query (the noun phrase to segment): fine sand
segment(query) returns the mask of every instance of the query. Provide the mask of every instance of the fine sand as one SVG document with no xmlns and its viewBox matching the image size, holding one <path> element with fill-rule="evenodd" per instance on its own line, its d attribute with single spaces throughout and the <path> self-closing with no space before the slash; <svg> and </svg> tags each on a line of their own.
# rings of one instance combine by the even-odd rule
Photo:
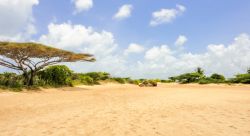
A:
<svg viewBox="0 0 250 136">
<path fill-rule="evenodd" d="M 250 136 L 250 86 L 242 85 L 236 85 L 232 86 L 226 85 L 195 85 L 161 84 L 155 88 L 143 88 L 133 85 L 125 85 L 108 84 L 90 87 L 84 86 L 71 88 L 51 89 L 45 89 L 41 91 L 16 93 L 12 92 L 0 92 L 0 136 L 47 136 L 51 135 L 56 136 L 152 136 L 246 136 Z"/>
</svg>

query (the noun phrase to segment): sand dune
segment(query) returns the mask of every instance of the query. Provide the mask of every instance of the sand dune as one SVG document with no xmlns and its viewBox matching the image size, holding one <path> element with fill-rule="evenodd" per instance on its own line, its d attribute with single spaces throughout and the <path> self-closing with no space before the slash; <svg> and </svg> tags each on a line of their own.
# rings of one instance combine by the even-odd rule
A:
<svg viewBox="0 0 250 136">
<path fill-rule="evenodd" d="M 250 136 L 250 86 L 236 85 L 238 86 L 218 85 L 191 85 L 161 84 L 155 88 L 142 88 L 132 85 L 124 85 L 106 84 L 108 85 L 93 86 L 91 87 L 83 86 L 71 88 L 53 89 L 47 89 L 37 92 L 24 92 L 20 93 L 8 92 L 4 92 L 0 93 L 0 136 L 43 136 L 47 135 L 60 136 L 142 136 L 237 136 Z"/>
</svg>

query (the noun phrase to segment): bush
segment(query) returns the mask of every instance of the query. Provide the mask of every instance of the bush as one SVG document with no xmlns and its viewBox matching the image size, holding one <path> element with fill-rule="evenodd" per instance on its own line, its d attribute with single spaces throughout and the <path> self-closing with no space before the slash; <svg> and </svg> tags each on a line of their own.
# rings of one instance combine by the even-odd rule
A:
<svg viewBox="0 0 250 136">
<path fill-rule="evenodd" d="M 180 75 L 181 76 L 174 77 L 174 79 L 181 83 L 196 83 L 201 79 L 205 77 L 199 73 L 193 72 L 195 73 L 188 73 Z"/>
<path fill-rule="evenodd" d="M 138 85 L 142 82 L 139 80 L 132 80 L 128 82 L 131 84 L 133 84 Z"/>
<path fill-rule="evenodd" d="M 0 74 L 0 85 L 5 87 L 12 88 L 21 88 L 23 85 L 23 80 L 22 76 L 18 75 L 14 73 L 9 73 L 5 72 L 7 73 Z"/>
<path fill-rule="evenodd" d="M 83 74 L 83 75 L 91 77 L 94 81 L 105 80 L 109 79 L 110 78 L 110 74 L 105 72 L 89 72 L 91 73 L 87 73 Z"/>
<path fill-rule="evenodd" d="M 224 81 L 225 79 L 226 78 L 222 75 L 215 73 L 210 76 L 211 79 Z"/>
<path fill-rule="evenodd" d="M 69 79 L 72 74 L 72 72 L 67 66 L 61 65 L 57 65 L 55 66 L 51 66 L 42 71 L 41 70 L 38 74 L 38 76 L 40 80 L 44 80 L 46 84 L 51 85 L 72 85 L 71 80 L 72 79 Z"/>
<path fill-rule="evenodd" d="M 215 83 L 215 80 L 209 77 L 204 78 L 200 79 L 198 83 L 201 84 L 206 84 Z"/>
<path fill-rule="evenodd" d="M 126 83 L 126 79 L 125 78 L 121 78 L 115 77 L 117 78 L 113 78 L 111 79 L 119 83 L 124 84 Z"/>
<path fill-rule="evenodd" d="M 157 82 L 153 80 L 144 80 L 143 82 L 138 85 L 141 87 L 156 87 L 157 86 Z"/>
<path fill-rule="evenodd" d="M 82 84 L 87 85 L 94 85 L 95 83 L 93 79 L 94 78 L 89 77 L 91 76 L 82 75 L 81 77 L 80 75 L 80 80 Z"/>
<path fill-rule="evenodd" d="M 177 81 L 177 77 L 169 77 L 169 80 L 172 82 L 176 82 Z"/>
<path fill-rule="evenodd" d="M 229 80 L 229 81 L 233 83 L 237 83 L 250 84 L 250 74 L 246 73 L 248 74 L 240 74 L 236 75 L 236 77 Z"/>
</svg>

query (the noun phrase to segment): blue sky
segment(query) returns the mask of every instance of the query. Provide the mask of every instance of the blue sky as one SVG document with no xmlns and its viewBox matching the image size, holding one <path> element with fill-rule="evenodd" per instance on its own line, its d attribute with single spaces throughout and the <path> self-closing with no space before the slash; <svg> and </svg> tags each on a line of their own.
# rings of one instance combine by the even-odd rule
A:
<svg viewBox="0 0 250 136">
<path fill-rule="evenodd" d="M 206 70 L 208 75 L 214 72 L 222 73 L 230 77 L 236 73 L 243 72 L 250 66 L 250 62 L 248 58 L 250 54 L 250 40 L 249 36 L 250 32 L 250 0 L 199 0 L 188 1 L 186 0 L 159 0 L 155 1 L 141 0 L 55 0 L 3 0 L 0 4 L 0 14 L 1 20 L 6 19 L 0 24 L 0 28 L 15 28 L 11 33 L 7 30 L 0 31 L 0 39 L 4 40 L 23 41 L 32 41 L 39 42 L 60 48 L 80 52 L 88 52 L 92 53 L 96 56 L 98 61 L 93 64 L 86 63 L 82 64 L 79 63 L 68 65 L 77 72 L 98 71 L 106 71 L 118 76 L 130 76 L 136 78 L 157 78 L 155 77 L 166 78 L 172 75 L 190 71 L 196 67 L 201 66 Z M 124 13 L 120 13 L 120 18 L 113 17 L 120 12 L 124 5 Z M 180 45 L 174 44 L 178 41 L 178 37 L 182 37 Z M 158 21 L 155 25 L 150 24 L 151 20 Z M 235 58 L 233 53 L 237 53 L 242 55 Z M 154 13 L 159 14 L 158 18 L 153 16 Z M 72 45 L 68 44 L 71 42 L 75 43 Z M 210 67 L 214 62 L 215 66 Z"/>
<path fill-rule="evenodd" d="M 250 26 L 249 28 L 250 20 L 250 1 L 246 0 L 242 0 L 238 1 L 234 0 L 220 1 L 206 0 L 198 1 L 162 0 L 154 1 L 138 0 L 134 1 L 130 0 L 126 1 L 122 0 L 107 0 L 103 1 L 99 0 L 94 1 L 94 6 L 89 10 L 73 16 L 74 5 L 72 1 L 68 0 L 41 0 L 38 6 L 34 6 L 34 16 L 36 19 L 36 24 L 39 30 L 38 35 L 47 32 L 47 27 L 50 22 L 56 20 L 56 23 L 60 23 L 70 21 L 74 24 L 82 24 L 86 26 L 91 26 L 98 30 L 106 30 L 112 32 L 121 46 L 125 48 L 131 42 L 145 43 L 152 42 L 156 44 L 171 43 L 175 41 L 179 34 L 188 35 L 189 40 L 186 48 L 191 51 L 199 52 L 204 50 L 207 45 L 211 43 L 228 43 L 237 35 L 243 32 L 246 33 L 250 33 Z M 176 4 L 184 5 L 187 9 L 185 13 L 169 24 L 161 25 L 154 27 L 150 27 L 149 24 L 152 12 L 164 8 L 175 8 Z M 131 17 L 122 21 L 116 21 L 111 18 L 123 4 L 132 4 L 134 8 Z"/>
</svg>

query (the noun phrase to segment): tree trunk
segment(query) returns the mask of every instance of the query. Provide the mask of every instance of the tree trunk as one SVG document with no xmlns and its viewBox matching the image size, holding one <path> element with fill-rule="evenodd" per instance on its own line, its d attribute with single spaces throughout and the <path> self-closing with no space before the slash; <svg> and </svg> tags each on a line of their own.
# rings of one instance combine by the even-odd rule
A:
<svg viewBox="0 0 250 136">
<path fill-rule="evenodd" d="M 30 76 L 28 84 L 28 86 L 33 86 L 34 84 L 34 75 L 35 75 L 33 70 L 30 71 Z"/>
<path fill-rule="evenodd" d="M 28 72 L 24 72 L 23 74 L 24 80 L 24 85 L 28 85 L 29 81 L 29 76 Z"/>
<path fill-rule="evenodd" d="M 24 85 L 30 86 L 34 85 L 34 80 L 35 72 L 32 70 L 28 72 L 24 72 L 23 74 L 24 80 Z"/>
</svg>

